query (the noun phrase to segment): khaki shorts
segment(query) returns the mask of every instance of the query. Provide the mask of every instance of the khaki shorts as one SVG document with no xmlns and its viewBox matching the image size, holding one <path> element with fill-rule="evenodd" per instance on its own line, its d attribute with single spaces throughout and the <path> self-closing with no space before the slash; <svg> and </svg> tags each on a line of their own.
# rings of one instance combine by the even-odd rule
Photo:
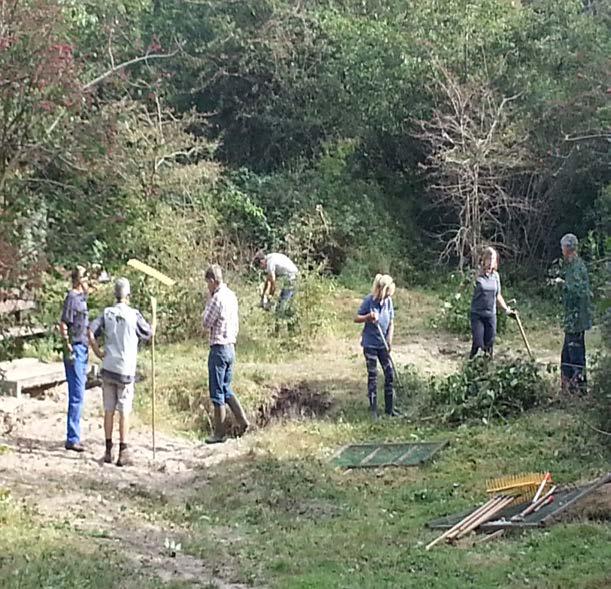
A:
<svg viewBox="0 0 611 589">
<path fill-rule="evenodd" d="M 113 413 L 116 409 L 119 413 L 126 415 L 131 413 L 134 395 L 134 383 L 123 384 L 109 379 L 103 379 L 102 384 L 104 411 Z"/>
</svg>

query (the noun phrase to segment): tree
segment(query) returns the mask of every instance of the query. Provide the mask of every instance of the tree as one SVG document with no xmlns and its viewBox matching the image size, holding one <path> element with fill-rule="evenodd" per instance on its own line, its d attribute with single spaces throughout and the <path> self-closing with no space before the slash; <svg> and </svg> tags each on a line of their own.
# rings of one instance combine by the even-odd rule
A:
<svg viewBox="0 0 611 589">
<path fill-rule="evenodd" d="M 448 228 L 440 236 L 444 241 L 443 257 L 457 256 L 460 271 L 469 260 L 475 266 L 483 243 L 503 244 L 506 224 L 515 216 L 531 209 L 528 201 L 517 192 L 511 190 L 514 179 L 528 172 L 529 160 L 525 147 L 527 136 L 520 128 L 512 114 L 512 104 L 519 96 L 501 97 L 485 83 L 474 80 L 462 81 L 442 65 L 436 64 L 434 85 L 440 98 L 429 119 L 419 121 L 421 131 L 418 135 L 429 147 L 430 153 L 422 166 L 432 180 L 431 191 L 435 204 L 443 208 L 448 218 Z"/>
</svg>

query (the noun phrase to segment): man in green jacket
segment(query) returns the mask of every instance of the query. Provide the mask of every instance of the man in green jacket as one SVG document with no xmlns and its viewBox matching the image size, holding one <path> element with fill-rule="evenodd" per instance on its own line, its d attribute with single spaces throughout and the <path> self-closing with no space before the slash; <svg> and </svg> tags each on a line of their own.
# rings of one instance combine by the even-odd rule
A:
<svg viewBox="0 0 611 589">
<path fill-rule="evenodd" d="M 565 306 L 564 325 L 565 335 L 561 358 L 561 374 L 563 390 L 570 392 L 585 392 L 587 383 L 586 374 L 586 363 L 585 332 L 592 327 L 592 296 L 587 269 L 584 262 L 577 254 L 578 238 L 572 234 L 565 234 L 560 241 L 564 260 L 563 270 L 564 278 L 557 279 L 563 286 L 564 308 Z"/>
</svg>

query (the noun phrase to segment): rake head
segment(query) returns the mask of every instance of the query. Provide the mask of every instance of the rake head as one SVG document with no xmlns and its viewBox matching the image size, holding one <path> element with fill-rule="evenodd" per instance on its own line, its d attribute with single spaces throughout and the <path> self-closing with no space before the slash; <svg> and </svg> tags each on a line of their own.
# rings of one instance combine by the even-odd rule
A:
<svg viewBox="0 0 611 589">
<path fill-rule="evenodd" d="M 547 473 L 525 473 L 527 474 L 513 475 L 488 480 L 486 484 L 486 491 L 490 493 L 517 494 L 525 493 L 534 487 L 533 495 L 544 480 L 549 480 Z"/>
</svg>

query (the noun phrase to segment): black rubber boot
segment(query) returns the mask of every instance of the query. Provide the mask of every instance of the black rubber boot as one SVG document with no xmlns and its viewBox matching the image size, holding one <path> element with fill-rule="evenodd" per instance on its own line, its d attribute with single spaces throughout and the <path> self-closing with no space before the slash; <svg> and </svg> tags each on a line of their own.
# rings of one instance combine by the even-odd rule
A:
<svg viewBox="0 0 611 589">
<path fill-rule="evenodd" d="M 377 399 L 375 396 L 369 398 L 369 402 L 371 415 L 374 421 L 378 419 L 377 404 Z"/>
<path fill-rule="evenodd" d="M 385 394 L 385 414 L 388 416 L 400 416 L 399 412 L 394 408 L 394 392 L 389 394 Z"/>
</svg>

